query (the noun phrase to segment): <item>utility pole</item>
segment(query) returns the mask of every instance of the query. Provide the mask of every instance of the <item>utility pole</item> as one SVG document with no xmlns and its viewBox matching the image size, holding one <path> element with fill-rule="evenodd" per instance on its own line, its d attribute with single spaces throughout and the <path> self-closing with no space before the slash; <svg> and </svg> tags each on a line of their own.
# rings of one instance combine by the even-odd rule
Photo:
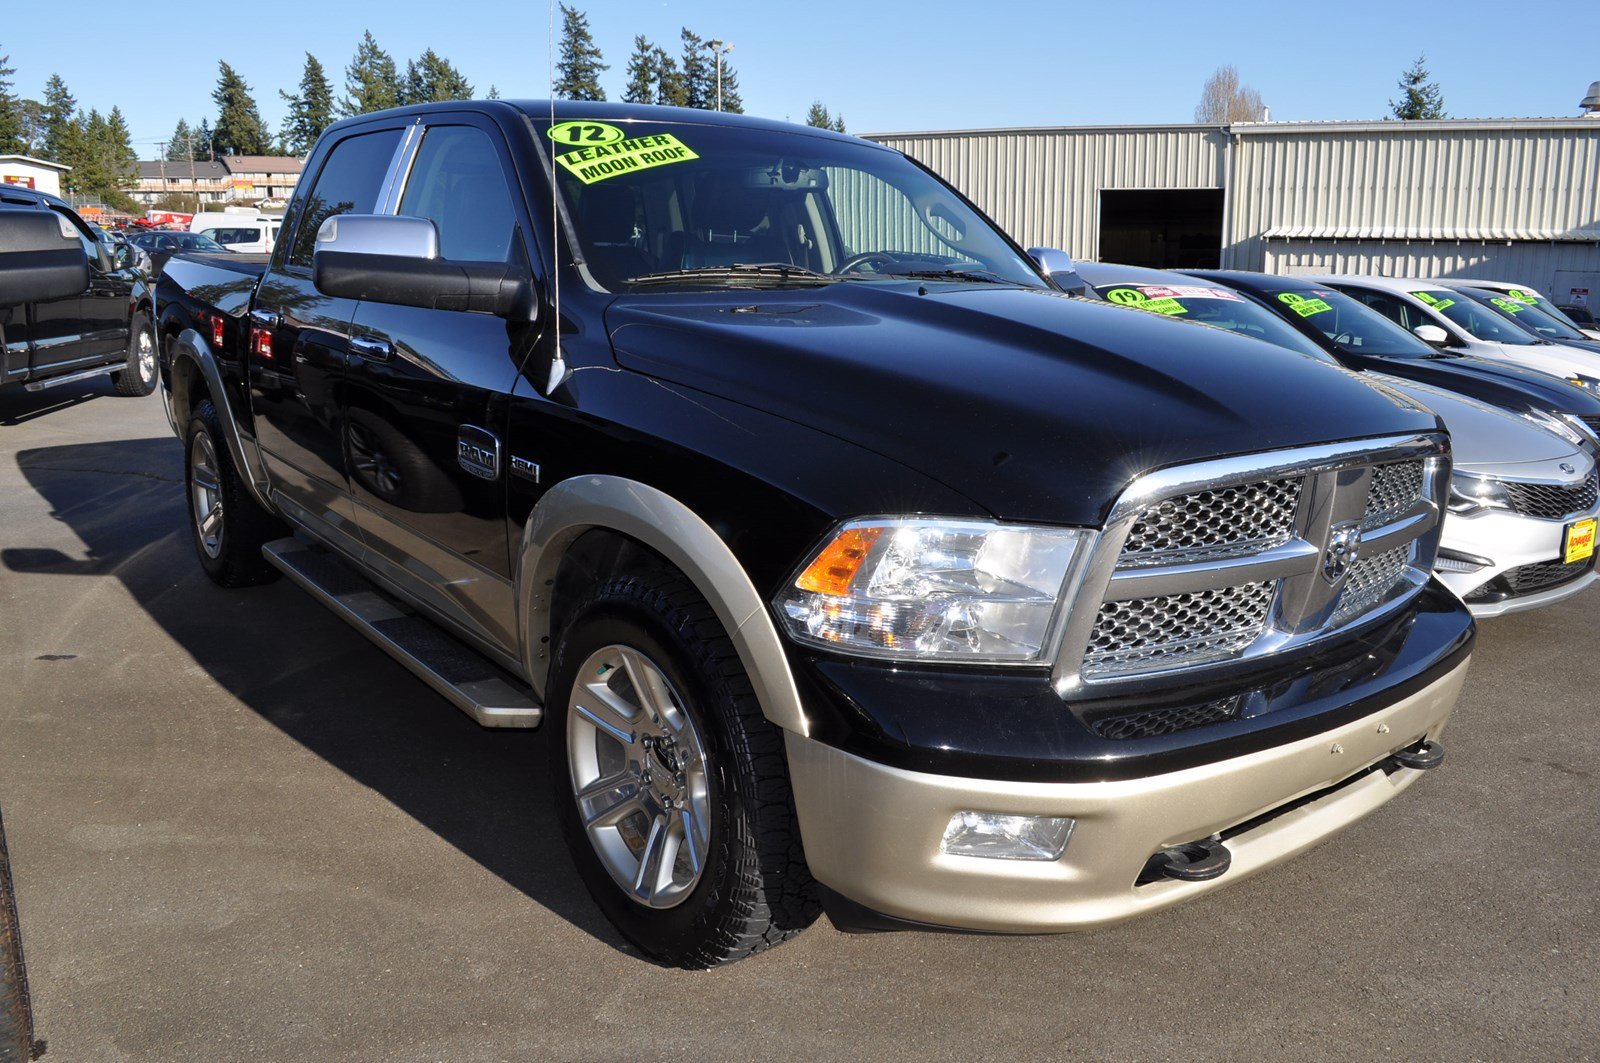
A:
<svg viewBox="0 0 1600 1063">
<path fill-rule="evenodd" d="M 713 39 L 704 45 L 714 53 L 716 68 L 716 109 L 719 113 L 723 109 L 722 90 L 722 77 L 723 57 L 735 47 L 732 43 L 726 43 L 718 39 Z"/>
</svg>

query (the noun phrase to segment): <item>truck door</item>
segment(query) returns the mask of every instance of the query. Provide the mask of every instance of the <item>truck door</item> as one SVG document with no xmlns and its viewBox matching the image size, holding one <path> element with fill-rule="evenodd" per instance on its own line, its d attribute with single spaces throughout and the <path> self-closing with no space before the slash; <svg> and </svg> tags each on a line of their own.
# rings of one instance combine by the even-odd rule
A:
<svg viewBox="0 0 1600 1063">
<path fill-rule="evenodd" d="M 86 348 L 86 339 L 90 331 L 84 310 L 88 292 L 62 299 L 36 303 L 25 308 L 19 307 L 13 312 L 13 320 L 21 324 L 24 309 L 27 313 L 27 327 L 18 331 L 31 347 L 25 363 L 35 374 L 57 372 L 72 368 L 76 364 L 88 364 L 95 361 Z M 100 261 L 98 243 L 89 232 L 77 223 L 72 228 L 83 245 L 90 264 L 89 270 L 92 283 Z M 21 360 L 8 349 L 9 368 L 18 368 Z M 18 340 L 9 327 L 7 333 L 8 345 L 14 345 Z"/>
<path fill-rule="evenodd" d="M 535 338 L 533 325 L 486 314 L 362 302 L 354 315 L 347 383 L 346 429 L 357 518 L 363 538 L 389 577 L 479 638 L 514 654 L 516 634 L 505 521 L 507 492 L 503 437 L 508 397 L 521 362 Z M 426 127 L 398 204 L 398 215 L 431 218 L 439 229 L 441 257 L 454 261 L 494 262 L 527 261 L 525 209 L 507 177 L 512 171 L 499 130 L 485 118 L 439 115 Z"/>
<path fill-rule="evenodd" d="M 78 217 L 70 211 L 53 208 L 70 222 L 85 241 L 89 260 L 90 287 L 81 298 L 80 307 L 83 335 L 80 352 L 85 358 L 92 357 L 97 362 L 125 356 L 128 350 L 132 295 L 135 272 L 130 264 L 119 265 L 111 259 L 112 251 L 101 244 Z"/>
<path fill-rule="evenodd" d="M 249 360 L 250 395 L 257 437 L 275 494 L 293 514 L 329 534 L 355 535 L 343 446 L 342 386 L 354 300 L 324 296 L 311 279 L 315 233 L 324 220 L 339 213 L 373 213 L 402 138 L 403 123 L 391 126 L 359 127 L 323 148 L 307 194 L 293 205 L 293 242 L 281 242 L 260 285 L 253 315 Z M 255 338 L 270 334 L 270 343 Z"/>
</svg>

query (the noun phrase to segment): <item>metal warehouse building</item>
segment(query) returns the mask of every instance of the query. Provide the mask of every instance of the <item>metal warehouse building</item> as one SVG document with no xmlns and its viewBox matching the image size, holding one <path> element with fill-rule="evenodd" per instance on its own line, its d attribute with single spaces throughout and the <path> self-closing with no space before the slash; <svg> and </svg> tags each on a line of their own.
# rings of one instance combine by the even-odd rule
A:
<svg viewBox="0 0 1600 1063">
<path fill-rule="evenodd" d="M 958 187 L 1026 246 L 1057 246 L 1080 258 L 1171 268 L 1223 267 L 1281 272 L 1344 272 L 1502 279 L 1533 285 L 1561 302 L 1575 289 L 1600 294 L 1600 119 L 1560 119 L 1395 121 L 1038 128 L 882 134 L 870 138 L 916 157 Z"/>
</svg>

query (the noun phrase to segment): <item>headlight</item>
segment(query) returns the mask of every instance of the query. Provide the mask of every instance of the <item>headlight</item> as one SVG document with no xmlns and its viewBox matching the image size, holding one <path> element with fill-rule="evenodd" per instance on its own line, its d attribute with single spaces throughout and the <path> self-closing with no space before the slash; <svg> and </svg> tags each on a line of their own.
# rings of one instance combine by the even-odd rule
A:
<svg viewBox="0 0 1600 1063">
<path fill-rule="evenodd" d="M 874 657 L 951 662 L 1037 662 L 1050 650 L 1063 585 L 1073 558 L 1088 533 L 1081 530 L 1003 525 L 981 521 L 916 518 L 878 518 L 847 523 L 812 557 L 778 599 L 777 606 L 793 636 L 802 641 Z"/>
<path fill-rule="evenodd" d="M 1477 477 L 1466 473 L 1454 472 L 1451 479 L 1449 510 L 1456 513 L 1468 513 L 1483 509 L 1510 509 L 1512 504 L 1509 492 L 1504 483 L 1496 480 Z"/>
<path fill-rule="evenodd" d="M 1593 441 L 1593 436 L 1581 420 L 1568 413 L 1554 413 L 1541 409 L 1530 409 L 1521 414 L 1523 418 L 1540 427 L 1555 434 L 1577 449 Z"/>
</svg>

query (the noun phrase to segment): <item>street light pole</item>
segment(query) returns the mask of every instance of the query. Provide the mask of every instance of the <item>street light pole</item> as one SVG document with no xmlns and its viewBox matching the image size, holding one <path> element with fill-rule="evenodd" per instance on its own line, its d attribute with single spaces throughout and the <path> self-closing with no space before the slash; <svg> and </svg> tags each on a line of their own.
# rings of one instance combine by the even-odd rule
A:
<svg viewBox="0 0 1600 1063">
<path fill-rule="evenodd" d="M 707 42 L 706 45 L 714 54 L 716 66 L 716 110 L 719 112 L 723 110 L 722 74 L 723 57 L 735 47 L 732 43 L 726 43 L 717 38 Z"/>
</svg>

